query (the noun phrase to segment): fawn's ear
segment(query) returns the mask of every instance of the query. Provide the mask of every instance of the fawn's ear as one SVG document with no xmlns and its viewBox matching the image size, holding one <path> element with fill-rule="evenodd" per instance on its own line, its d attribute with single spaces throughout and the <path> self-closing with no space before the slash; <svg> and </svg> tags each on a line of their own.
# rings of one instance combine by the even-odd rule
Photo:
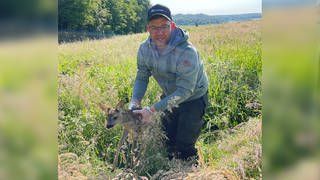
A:
<svg viewBox="0 0 320 180">
<path fill-rule="evenodd" d="M 100 103 L 98 104 L 101 110 L 104 111 L 105 114 L 108 114 L 110 110 L 111 109 L 104 104 Z"/>
<path fill-rule="evenodd" d="M 120 111 L 123 110 L 124 104 L 125 106 L 125 101 L 121 101 L 117 104 L 116 109 Z"/>
</svg>

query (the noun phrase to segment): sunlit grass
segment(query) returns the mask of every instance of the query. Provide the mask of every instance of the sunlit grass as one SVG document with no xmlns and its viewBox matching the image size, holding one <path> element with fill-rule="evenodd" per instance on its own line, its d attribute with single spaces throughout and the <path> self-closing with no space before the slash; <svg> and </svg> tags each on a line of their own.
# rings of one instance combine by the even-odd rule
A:
<svg viewBox="0 0 320 180">
<path fill-rule="evenodd" d="M 136 71 L 136 57 L 139 44 L 147 37 L 147 33 L 122 36 L 117 36 L 110 39 L 98 40 L 93 40 L 63 44 L 59 44 L 58 51 L 59 64 L 58 71 L 58 108 L 59 112 L 58 129 L 59 154 L 74 153 L 82 164 L 90 163 L 90 170 L 78 169 L 84 176 L 110 176 L 109 165 L 112 161 L 116 146 L 121 134 L 121 127 L 110 130 L 105 130 L 105 117 L 96 104 L 103 103 L 113 108 L 121 100 L 126 100 L 130 98 Z M 189 32 L 191 41 L 200 53 L 201 58 L 204 62 L 209 81 L 209 106 L 204 119 L 205 123 L 199 143 L 203 159 L 201 163 L 202 167 L 215 167 L 220 165 L 215 162 L 229 151 L 219 149 L 216 143 L 216 130 L 222 130 L 230 128 L 247 121 L 251 117 L 261 117 L 261 42 L 260 21 L 250 21 L 252 22 L 233 23 L 218 25 L 210 25 L 194 27 L 185 27 Z M 152 78 L 143 103 L 148 106 L 158 101 L 161 91 Z M 232 145 L 230 149 L 240 146 L 246 146 L 245 143 Z M 230 162 L 227 166 L 235 168 L 239 165 Z M 245 174 L 246 177 L 257 177 L 257 175 Z M 104 173 L 99 175 L 102 167 Z M 120 162 L 119 168 L 124 167 Z"/>
</svg>

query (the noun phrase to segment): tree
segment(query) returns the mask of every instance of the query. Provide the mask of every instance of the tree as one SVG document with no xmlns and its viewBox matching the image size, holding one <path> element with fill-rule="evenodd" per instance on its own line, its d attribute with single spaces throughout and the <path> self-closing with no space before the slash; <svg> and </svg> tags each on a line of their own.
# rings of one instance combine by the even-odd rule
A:
<svg viewBox="0 0 320 180">
<path fill-rule="evenodd" d="M 58 30 L 69 30 L 76 31 L 81 30 L 88 31 L 103 32 L 103 33 L 112 31 L 117 34 L 122 34 L 143 32 L 145 30 L 147 13 L 148 8 L 150 5 L 150 0 L 80 0 L 58 0 L 58 19 Z"/>
</svg>

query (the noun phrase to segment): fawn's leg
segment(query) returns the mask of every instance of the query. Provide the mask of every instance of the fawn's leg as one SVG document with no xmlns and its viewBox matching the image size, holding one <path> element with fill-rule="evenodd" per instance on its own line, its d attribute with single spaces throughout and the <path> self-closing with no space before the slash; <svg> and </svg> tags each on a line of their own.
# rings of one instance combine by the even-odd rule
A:
<svg viewBox="0 0 320 180">
<path fill-rule="evenodd" d="M 137 156 L 138 150 L 138 134 L 135 134 L 133 138 L 131 153 L 131 168 L 133 168 L 137 165 L 138 161 L 138 154 Z"/>
<path fill-rule="evenodd" d="M 136 149 L 135 145 L 135 141 L 137 140 L 133 139 L 132 144 L 131 153 L 131 157 L 130 168 L 133 168 L 134 167 L 135 157 L 135 147 Z M 133 138 L 135 138 L 134 136 Z"/>
<path fill-rule="evenodd" d="M 125 128 L 122 135 L 122 136 L 118 144 L 118 145 L 115 157 L 114 158 L 112 171 L 115 170 L 116 167 L 118 162 L 118 159 L 121 147 L 128 135 L 128 132 Z"/>
</svg>

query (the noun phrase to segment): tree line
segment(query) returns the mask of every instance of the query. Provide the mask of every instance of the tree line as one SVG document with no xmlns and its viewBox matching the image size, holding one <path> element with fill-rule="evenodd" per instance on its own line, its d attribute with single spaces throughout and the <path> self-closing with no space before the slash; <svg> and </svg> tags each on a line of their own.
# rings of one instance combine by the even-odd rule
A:
<svg viewBox="0 0 320 180">
<path fill-rule="evenodd" d="M 58 31 L 73 31 L 92 32 L 104 34 L 122 34 L 137 33 L 145 31 L 145 27 L 147 22 L 147 11 L 150 5 L 150 0 L 58 0 Z"/>
</svg>

